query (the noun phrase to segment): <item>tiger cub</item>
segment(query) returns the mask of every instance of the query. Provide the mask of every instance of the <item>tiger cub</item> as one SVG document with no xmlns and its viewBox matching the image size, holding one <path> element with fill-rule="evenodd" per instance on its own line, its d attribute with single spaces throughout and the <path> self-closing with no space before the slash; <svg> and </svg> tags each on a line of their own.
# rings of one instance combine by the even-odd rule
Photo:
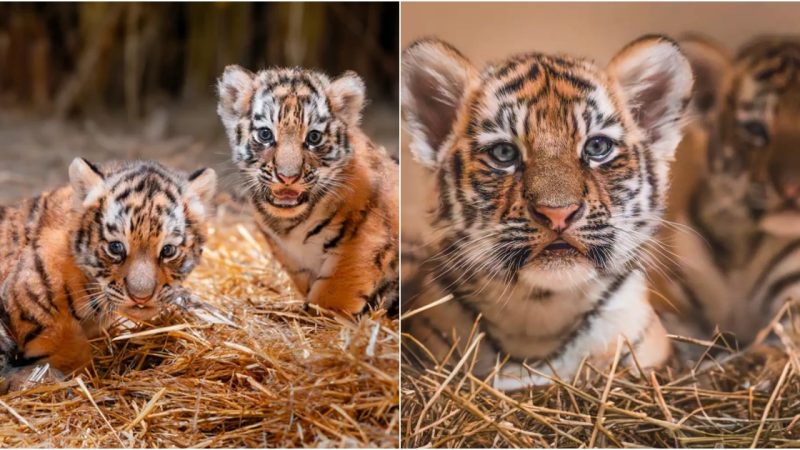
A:
<svg viewBox="0 0 800 450">
<path fill-rule="evenodd" d="M 397 165 L 382 147 L 375 146 L 359 128 L 360 115 L 364 102 L 365 88 L 360 78 L 351 71 L 333 80 L 321 73 L 300 69 L 270 69 L 254 73 L 237 66 L 228 66 L 218 83 L 218 113 L 229 137 L 234 162 L 244 175 L 259 226 L 298 290 L 308 302 L 353 314 L 383 304 L 392 315 L 397 312 L 398 286 L 398 240 Z"/>
<path fill-rule="evenodd" d="M 614 354 L 619 335 L 628 338 L 642 367 L 658 366 L 671 351 L 664 329 L 648 301 L 640 253 L 656 229 L 667 191 L 669 162 L 681 137 L 681 124 L 692 86 L 691 68 L 675 42 L 660 36 L 647 36 L 633 42 L 620 51 L 604 70 L 586 59 L 532 53 L 517 55 L 480 71 L 454 48 L 439 40 L 423 40 L 412 45 L 402 54 L 402 110 L 411 135 L 410 148 L 420 162 L 433 170 L 436 183 L 431 220 L 435 229 L 432 248 L 422 256 L 419 247 L 407 253 L 418 258 L 421 279 L 403 279 L 403 312 L 413 316 L 403 322 L 403 330 L 419 342 L 428 349 L 410 353 L 423 365 L 431 354 L 438 362 L 455 346 L 457 360 L 469 347 L 475 321 L 480 315 L 477 332 L 483 333 L 474 370 L 485 377 L 508 356 L 509 360 L 494 378 L 495 387 L 508 390 L 549 382 L 548 376 L 572 377 L 584 356 L 604 361 Z M 449 293 L 454 299 L 429 306 Z"/>
<path fill-rule="evenodd" d="M 0 367 L 0 377 L 17 371 L 8 366 L 44 364 L 65 373 L 83 368 L 92 360 L 89 340 L 99 335 L 103 328 L 118 314 L 145 321 L 157 315 L 179 285 L 199 262 L 205 237 L 204 223 L 216 186 L 216 175 L 212 169 L 202 169 L 186 176 L 153 162 L 110 163 L 100 167 L 78 157 L 69 166 L 70 185 L 22 202 L 19 206 L 0 206 L 0 357 L 6 360 L 6 367 Z"/>
<path fill-rule="evenodd" d="M 692 38 L 681 42 L 697 75 L 695 100 L 691 103 L 698 125 L 704 132 L 704 139 L 699 140 L 690 151 L 705 154 L 705 167 L 699 167 L 697 181 L 689 188 L 686 202 L 676 206 L 676 221 L 689 227 L 668 230 L 676 254 L 657 290 L 668 298 L 673 305 L 663 305 L 669 316 L 665 323 L 673 333 L 709 339 L 717 327 L 721 332 L 732 333 L 741 344 L 748 344 L 781 308 L 788 298 L 800 298 L 800 38 L 761 38 L 746 44 L 736 56 L 730 56 L 723 47 L 702 38 Z"/>
</svg>

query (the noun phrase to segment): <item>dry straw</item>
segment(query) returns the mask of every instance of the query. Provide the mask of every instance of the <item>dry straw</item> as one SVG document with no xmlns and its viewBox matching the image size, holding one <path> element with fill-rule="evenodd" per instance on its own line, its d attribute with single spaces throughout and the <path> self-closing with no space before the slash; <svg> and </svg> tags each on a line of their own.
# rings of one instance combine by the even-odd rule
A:
<svg viewBox="0 0 800 450">
<path fill-rule="evenodd" d="M 291 447 L 300 446 L 397 447 L 399 429 L 398 386 L 399 352 L 398 322 L 378 311 L 353 320 L 313 309 L 307 311 L 257 233 L 228 216 L 221 218 L 211 233 L 202 265 L 192 274 L 187 286 L 208 308 L 188 307 L 188 311 L 174 306 L 154 323 L 128 328 L 116 327 L 111 334 L 95 342 L 94 369 L 59 383 L 45 383 L 0 398 L 0 447 Z"/>
<path fill-rule="evenodd" d="M 663 371 L 638 373 L 615 362 L 607 367 L 596 367 L 585 361 L 573 380 L 553 379 L 553 385 L 509 393 L 493 389 L 489 376 L 481 380 L 470 373 L 475 354 L 468 351 L 457 361 L 450 361 L 454 371 L 442 366 L 429 369 L 415 368 L 409 359 L 402 372 L 402 446 L 407 447 L 706 447 L 800 447 L 800 322 L 798 302 L 789 302 L 749 348 L 739 351 L 706 352 L 700 362 L 690 366 L 677 357 Z M 717 342 L 700 342 L 672 336 L 686 345 L 724 347 L 721 337 Z M 475 342 L 483 336 L 477 334 L 471 339 Z"/>
</svg>

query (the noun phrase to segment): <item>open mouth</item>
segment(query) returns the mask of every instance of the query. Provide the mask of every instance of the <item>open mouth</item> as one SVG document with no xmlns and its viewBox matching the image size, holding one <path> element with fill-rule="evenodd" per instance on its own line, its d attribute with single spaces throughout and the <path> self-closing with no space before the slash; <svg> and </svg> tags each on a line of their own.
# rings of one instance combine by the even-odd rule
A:
<svg viewBox="0 0 800 450">
<path fill-rule="evenodd" d="M 557 239 L 546 246 L 539 254 L 542 256 L 552 258 L 562 258 L 581 255 L 577 248 L 568 242 L 562 239 Z"/>
<path fill-rule="evenodd" d="M 307 198 L 306 192 L 294 190 L 294 189 L 285 188 L 280 190 L 272 191 L 271 202 L 274 206 L 282 208 L 289 208 L 297 206 L 305 202 Z"/>
<path fill-rule="evenodd" d="M 548 251 L 552 252 L 566 250 L 577 250 L 572 245 L 561 239 L 557 239 L 544 248 L 543 251 Z"/>
<path fill-rule="evenodd" d="M 157 315 L 158 309 L 152 301 L 144 304 L 129 304 L 122 308 L 121 307 L 120 313 L 124 316 L 131 318 L 142 320 L 147 320 Z"/>
</svg>

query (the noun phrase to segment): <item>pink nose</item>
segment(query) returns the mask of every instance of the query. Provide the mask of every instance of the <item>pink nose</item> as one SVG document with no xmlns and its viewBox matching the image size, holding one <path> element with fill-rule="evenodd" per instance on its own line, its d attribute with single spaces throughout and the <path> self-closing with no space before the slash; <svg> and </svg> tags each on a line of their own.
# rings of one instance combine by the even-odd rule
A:
<svg viewBox="0 0 800 450">
<path fill-rule="evenodd" d="M 279 172 L 276 173 L 278 179 L 282 182 L 287 185 L 289 185 L 295 182 L 299 179 L 301 175 L 300 174 L 292 175 L 286 176 L 288 175 L 284 175 Z"/>
<path fill-rule="evenodd" d="M 582 204 L 571 204 L 571 205 L 560 207 L 553 207 L 541 205 L 534 206 L 534 215 L 538 215 L 540 220 L 546 221 L 549 228 L 555 231 L 560 232 L 566 229 L 580 217 L 584 208 Z"/>
</svg>

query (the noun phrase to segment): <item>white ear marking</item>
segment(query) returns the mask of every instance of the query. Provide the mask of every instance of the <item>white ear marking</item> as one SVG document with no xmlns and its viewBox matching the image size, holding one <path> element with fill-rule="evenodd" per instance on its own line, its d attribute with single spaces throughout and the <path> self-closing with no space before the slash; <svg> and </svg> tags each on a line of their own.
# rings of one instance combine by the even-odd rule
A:
<svg viewBox="0 0 800 450">
<path fill-rule="evenodd" d="M 104 190 L 104 176 L 98 168 L 87 160 L 83 158 L 77 157 L 70 163 L 69 172 L 70 183 L 74 193 L 76 204 L 81 205 L 87 205 L 92 203 L 101 195 Z"/>
<path fill-rule="evenodd" d="M 646 135 L 651 149 L 660 157 L 667 159 L 671 158 L 682 136 L 683 121 L 687 104 L 690 98 L 693 81 L 692 72 L 688 61 L 681 52 L 677 44 L 667 38 L 659 36 L 648 36 L 635 41 L 627 46 L 612 59 L 608 69 L 612 79 L 616 82 L 624 101 L 632 112 L 634 120 Z"/>
<path fill-rule="evenodd" d="M 192 213 L 202 217 L 206 217 L 206 212 L 211 210 L 213 199 L 215 195 L 217 187 L 217 177 L 215 171 L 209 168 L 204 168 L 196 171 L 189 175 L 188 179 L 190 195 L 189 208 Z"/>
<path fill-rule="evenodd" d="M 217 111 L 226 129 L 230 134 L 243 113 L 247 110 L 247 106 L 251 99 L 255 75 L 252 72 L 237 65 L 228 65 L 217 83 L 218 103 Z"/>
<path fill-rule="evenodd" d="M 403 55 L 402 96 L 403 114 L 411 136 L 410 148 L 419 162 L 431 168 L 436 167 L 440 148 L 450 134 L 463 99 L 472 83 L 479 78 L 477 69 L 453 47 L 441 41 L 433 39 L 417 42 L 406 49 Z"/>
<path fill-rule="evenodd" d="M 349 71 L 332 81 L 327 90 L 335 114 L 336 114 L 349 125 L 356 125 L 359 123 L 361 114 L 365 101 L 365 85 L 361 78 L 354 72 Z"/>
</svg>

